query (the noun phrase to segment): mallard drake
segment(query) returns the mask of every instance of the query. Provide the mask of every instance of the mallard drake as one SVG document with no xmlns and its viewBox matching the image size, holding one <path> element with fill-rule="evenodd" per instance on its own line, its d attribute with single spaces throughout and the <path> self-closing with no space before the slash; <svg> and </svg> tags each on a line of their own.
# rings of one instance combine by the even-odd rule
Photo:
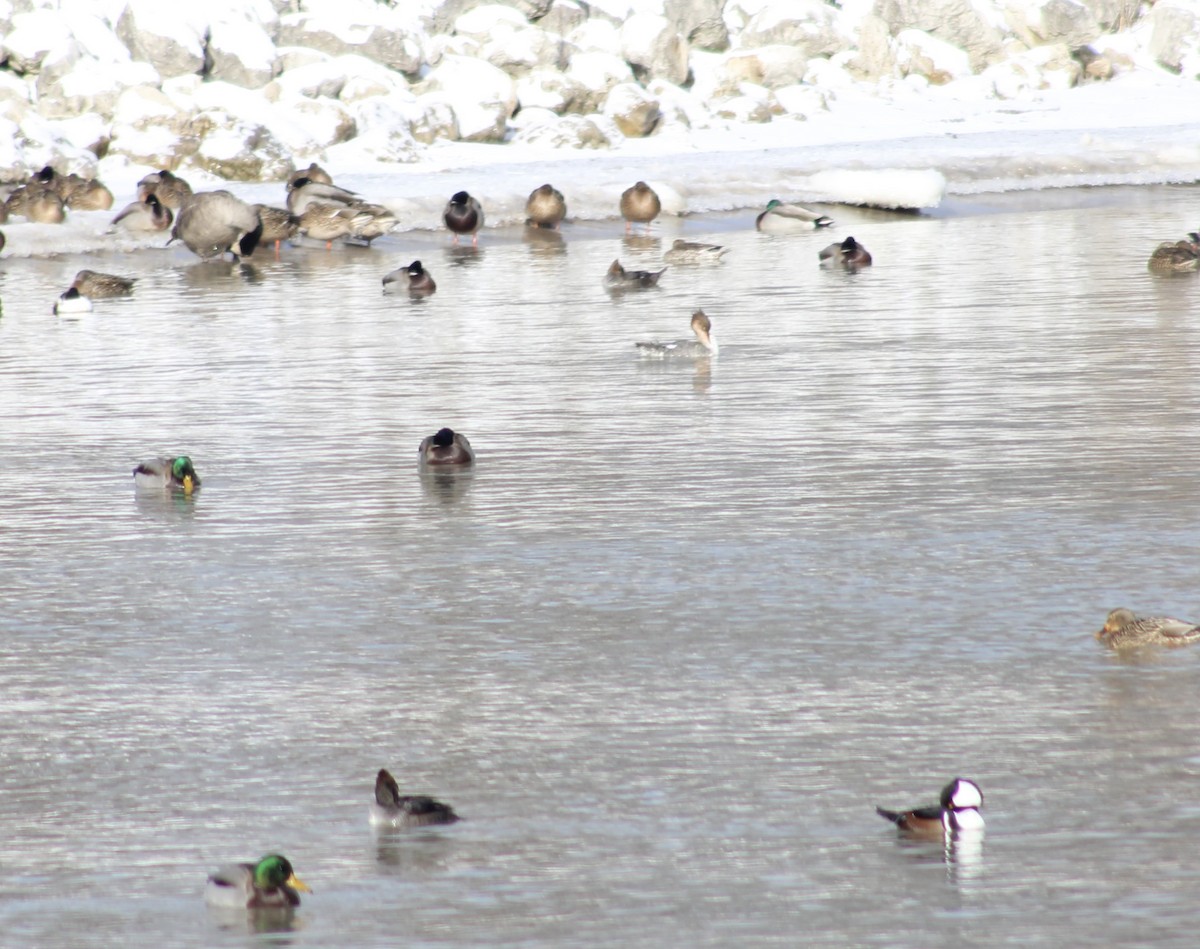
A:
<svg viewBox="0 0 1200 949">
<path fill-rule="evenodd" d="M 299 219 L 288 210 L 261 204 L 256 204 L 252 207 L 262 223 L 263 229 L 260 239 L 261 243 L 274 243 L 277 254 L 283 241 L 290 240 L 298 233 L 300 224 Z"/>
<path fill-rule="evenodd" d="M 153 193 L 164 205 L 177 211 L 181 209 L 186 199 L 193 194 L 193 189 L 186 180 L 175 175 L 166 169 L 146 175 L 139 181 L 137 195 L 139 200 L 144 200 Z"/>
<path fill-rule="evenodd" d="M 77 288 L 72 287 L 60 295 L 53 308 L 53 314 L 58 315 L 65 315 L 87 313 L 93 310 L 92 301 L 86 296 L 80 293 Z"/>
<path fill-rule="evenodd" d="M 772 199 L 768 203 L 765 210 L 756 217 L 756 229 L 766 233 L 780 234 L 793 233 L 828 227 L 834 223 L 833 219 L 798 205 L 784 203 L 776 199 Z"/>
<path fill-rule="evenodd" d="M 305 175 L 290 182 L 288 186 L 287 207 L 294 215 L 302 215 L 309 206 L 316 204 L 350 207 L 361 203 L 361 197 L 356 193 L 334 185 L 314 181 Z"/>
<path fill-rule="evenodd" d="M 626 233 L 630 232 L 634 223 L 643 223 L 648 233 L 652 221 L 661 213 L 661 202 L 657 193 L 644 182 L 639 180 L 631 187 L 622 193 L 619 204 L 620 212 L 626 223 Z"/>
<path fill-rule="evenodd" d="M 403 285 L 412 296 L 428 296 L 436 291 L 436 283 L 428 272 L 424 269 L 420 260 L 415 260 L 410 265 L 393 271 L 384 276 L 382 282 L 385 290 L 393 289 Z"/>
<path fill-rule="evenodd" d="M 981 831 L 985 825 L 980 810 L 983 804 L 983 795 L 978 785 L 970 779 L 954 778 L 941 792 L 939 805 L 924 807 L 898 813 L 877 806 L 876 813 L 895 824 L 900 831 L 913 836 L 932 837 L 938 838 L 957 832 Z"/>
<path fill-rule="evenodd" d="M 453 243 L 457 245 L 460 235 L 471 235 L 473 245 L 477 245 L 478 231 L 484 224 L 484 212 L 479 201 L 463 190 L 453 195 L 445 207 L 443 214 L 444 223 L 454 236 Z"/>
<path fill-rule="evenodd" d="M 300 901 L 297 891 L 312 893 L 310 887 L 297 877 L 289 860 L 278 854 L 268 854 L 255 863 L 242 863 L 226 865 L 209 875 L 205 893 L 206 901 L 210 906 L 245 909 L 259 909 L 293 907 L 298 906 Z"/>
<path fill-rule="evenodd" d="M 292 183 L 302 178 L 306 178 L 310 181 L 320 184 L 333 185 L 332 176 L 314 161 L 307 168 L 297 170 L 290 175 L 288 184 L 290 189 Z"/>
<path fill-rule="evenodd" d="M 371 825 L 398 829 L 457 822 L 460 818 L 451 807 L 430 797 L 400 795 L 397 783 L 387 769 L 379 769 L 375 785 L 375 799 L 370 806 L 369 817 Z"/>
<path fill-rule="evenodd" d="M 640 288 L 649 288 L 657 285 L 666 268 L 656 272 L 644 271 L 628 271 L 620 264 L 619 259 L 613 261 L 604 278 L 604 285 L 611 290 L 620 290 Z"/>
<path fill-rule="evenodd" d="M 698 309 L 693 313 L 690 324 L 696 339 L 685 339 L 662 341 L 636 342 L 635 345 L 641 354 L 660 357 L 684 357 L 713 356 L 717 354 L 719 349 L 717 342 L 712 336 L 712 326 L 710 320 L 703 310 Z"/>
<path fill-rule="evenodd" d="M 192 194 L 186 198 L 176 217 L 172 233 L 172 240 L 180 240 L 191 250 L 203 259 L 220 256 L 229 251 L 235 258 L 250 256 L 259 242 L 264 226 L 253 208 L 224 189 Z"/>
<path fill-rule="evenodd" d="M 473 464 L 475 460 L 475 454 L 466 436 L 444 427 L 434 434 L 423 439 L 418 450 L 419 466 L 465 466 Z"/>
<path fill-rule="evenodd" d="M 143 461 L 132 470 L 136 487 L 143 488 L 180 490 L 189 495 L 202 484 L 189 456 L 168 457 L 164 456 Z"/>
<path fill-rule="evenodd" d="M 1200 624 L 1168 617 L 1154 617 L 1140 618 L 1131 610 L 1119 607 L 1109 612 L 1103 627 L 1095 633 L 1095 638 L 1113 648 L 1149 645 L 1163 645 L 1172 646 L 1185 645 L 1200 641 Z"/>
<path fill-rule="evenodd" d="M 129 204 L 113 218 L 112 225 L 118 225 L 132 233 L 145 234 L 163 231 L 171 227 L 175 216 L 171 209 L 162 204 L 156 194 L 148 194 L 144 200 L 139 200 Z"/>
<path fill-rule="evenodd" d="M 1190 232 L 1187 240 L 1181 240 L 1173 243 L 1169 242 L 1160 243 L 1152 254 L 1147 266 L 1151 272 L 1162 273 L 1180 273 L 1200 270 L 1200 233 Z"/>
<path fill-rule="evenodd" d="M 95 179 L 87 179 L 81 181 L 70 193 L 63 196 L 64 200 L 69 208 L 82 211 L 109 210 L 113 206 L 114 200 L 112 193 L 104 184 Z"/>
<path fill-rule="evenodd" d="M 664 260 L 671 264 L 702 263 L 718 263 L 724 254 L 728 253 L 728 248 L 720 245 L 676 239 L 669 250 L 664 253 Z"/>
<path fill-rule="evenodd" d="M 849 270 L 857 270 L 872 264 L 872 258 L 868 251 L 852 237 L 847 237 L 843 242 L 831 244 L 819 252 L 819 262 L 822 267 L 831 268 L 836 268 L 840 267 Z"/>
<path fill-rule="evenodd" d="M 562 193 L 549 184 L 544 184 L 531 192 L 526 202 L 526 225 L 550 229 L 558 229 L 567 212 L 567 206 Z"/>
<path fill-rule="evenodd" d="M 96 272 L 84 269 L 78 272 L 70 286 L 83 295 L 93 299 L 109 298 L 127 295 L 132 292 L 136 279 L 109 274 Z"/>
</svg>

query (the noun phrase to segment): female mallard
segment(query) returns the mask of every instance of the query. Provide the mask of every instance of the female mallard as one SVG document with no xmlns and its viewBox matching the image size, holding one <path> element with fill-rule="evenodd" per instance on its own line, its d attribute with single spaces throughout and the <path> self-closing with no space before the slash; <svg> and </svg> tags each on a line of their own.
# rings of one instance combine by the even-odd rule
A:
<svg viewBox="0 0 1200 949">
<path fill-rule="evenodd" d="M 719 245 L 675 239 L 671 248 L 664 255 L 664 260 L 671 264 L 679 264 L 718 263 L 724 254 L 728 253 L 728 248 Z"/>
<path fill-rule="evenodd" d="M 344 205 L 309 203 L 298 218 L 298 228 L 301 233 L 310 238 L 326 242 L 326 248 L 330 249 L 334 240 L 350 236 L 358 225 L 366 223 L 368 216 Z"/>
<path fill-rule="evenodd" d="M 784 203 L 776 199 L 771 199 L 764 210 L 756 219 L 756 229 L 765 233 L 780 234 L 796 233 L 830 226 L 834 223 L 831 218 L 798 205 Z"/>
<path fill-rule="evenodd" d="M 64 200 L 69 208 L 82 211 L 105 210 L 111 209 L 114 199 L 112 193 L 103 183 L 96 179 L 87 179 L 81 181 L 69 194 L 64 196 Z"/>
<path fill-rule="evenodd" d="M 657 193 L 643 181 L 638 180 L 633 186 L 622 193 L 619 205 L 621 214 L 626 222 L 626 233 L 630 232 L 634 223 L 641 223 L 645 225 L 645 231 L 649 231 L 651 222 L 661 213 L 661 202 Z"/>
<path fill-rule="evenodd" d="M 405 287 L 412 296 L 428 296 L 436 291 L 436 284 L 432 277 L 423 267 L 421 261 L 415 260 L 410 265 L 393 271 L 384 276 L 382 282 L 385 290 L 394 289 L 398 285 Z"/>
<path fill-rule="evenodd" d="M 377 775 L 375 786 L 375 801 L 370 805 L 369 820 L 372 825 L 397 829 L 440 824 L 450 824 L 461 820 L 451 807 L 430 797 L 400 795 L 397 783 L 386 769 L 381 769 Z"/>
<path fill-rule="evenodd" d="M 646 271 L 633 271 L 627 270 L 620 264 L 619 259 L 613 261 L 605 275 L 604 282 L 606 288 L 615 291 L 630 289 L 656 287 L 666 268 L 656 272 Z"/>
<path fill-rule="evenodd" d="M 263 224 L 255 210 L 227 190 L 195 193 L 187 198 L 177 215 L 172 232 L 172 240 L 180 240 L 191 250 L 203 259 L 221 256 L 228 251 L 236 258 L 251 256 L 262 234 Z"/>
<path fill-rule="evenodd" d="M 852 237 L 848 237 L 841 242 L 829 245 L 819 252 L 819 261 L 821 266 L 827 268 L 835 268 L 839 267 L 853 271 L 872 264 L 872 258 L 868 251 Z"/>
<path fill-rule="evenodd" d="M 194 194 L 189 182 L 164 169 L 141 178 L 138 184 L 138 200 L 144 200 L 153 193 L 166 207 L 178 210 L 182 207 L 188 197 Z"/>
<path fill-rule="evenodd" d="M 127 295 L 132 292 L 136 279 L 86 270 L 82 270 L 77 273 L 71 286 L 81 294 L 93 299 L 108 298 Z"/>
<path fill-rule="evenodd" d="M 717 354 L 719 347 L 712 335 L 711 321 L 703 311 L 698 309 L 692 314 L 691 327 L 696 339 L 684 339 L 665 341 L 636 342 L 635 345 L 643 355 L 663 357 L 685 357 L 712 356 Z"/>
<path fill-rule="evenodd" d="M 260 241 L 265 244 L 274 243 L 277 255 L 282 241 L 291 240 L 299 231 L 299 219 L 286 209 L 256 203 L 253 207 L 263 225 Z"/>
<path fill-rule="evenodd" d="M 448 428 L 442 428 L 436 433 L 423 439 L 418 448 L 420 466 L 465 466 L 473 464 L 476 456 L 467 437 Z"/>
<path fill-rule="evenodd" d="M 174 219 L 174 213 L 161 202 L 155 194 L 148 194 L 145 199 L 130 203 L 111 221 L 114 226 L 119 225 L 129 232 L 141 234 L 145 234 L 163 231 L 171 227 Z"/>
<path fill-rule="evenodd" d="M 557 229 L 567 214 L 566 202 L 562 193 L 549 184 L 544 184 L 529 194 L 526 206 L 526 225 L 550 229 Z"/>
<path fill-rule="evenodd" d="M 54 315 L 66 315 L 92 312 L 93 308 L 91 300 L 86 296 L 80 293 L 77 288 L 72 287 L 60 295 L 53 308 Z"/>
<path fill-rule="evenodd" d="M 1181 240 L 1173 243 L 1169 242 L 1160 243 L 1153 253 L 1148 264 L 1148 270 L 1157 273 L 1180 273 L 1200 270 L 1200 233 L 1193 232 L 1188 235 L 1189 240 Z"/>
<path fill-rule="evenodd" d="M 189 495 L 202 484 L 189 456 L 164 457 L 143 461 L 132 470 L 136 487 L 143 488 L 180 490 Z"/>
<path fill-rule="evenodd" d="M 1154 617 L 1140 618 L 1130 609 L 1118 608 L 1109 612 L 1104 625 L 1095 635 L 1096 639 L 1114 648 L 1149 645 L 1165 645 L 1172 646 L 1185 645 L 1200 641 L 1200 625 L 1168 617 Z"/>
<path fill-rule="evenodd" d="M 226 865 L 209 875 L 205 895 L 206 901 L 210 906 L 245 909 L 287 908 L 298 906 L 300 901 L 297 891 L 312 892 L 308 885 L 297 877 L 289 860 L 278 854 L 270 854 L 261 858 L 256 864 L 244 863 Z"/>
<path fill-rule="evenodd" d="M 484 224 L 484 212 L 479 201 L 463 190 L 454 194 L 445 207 L 443 214 L 444 223 L 454 235 L 453 243 L 458 244 L 460 235 L 471 235 L 473 245 L 477 245 L 478 231 Z"/>
<path fill-rule="evenodd" d="M 361 198 L 357 193 L 334 185 L 315 181 L 305 176 L 290 181 L 287 188 L 287 207 L 294 215 L 302 215 L 308 207 L 315 204 L 351 207 L 361 202 Z"/>
<path fill-rule="evenodd" d="M 48 189 L 43 189 L 30 194 L 26 199 L 24 213 L 29 222 L 42 223 L 64 223 L 66 216 L 65 205 L 61 198 L 53 191 Z"/>
</svg>

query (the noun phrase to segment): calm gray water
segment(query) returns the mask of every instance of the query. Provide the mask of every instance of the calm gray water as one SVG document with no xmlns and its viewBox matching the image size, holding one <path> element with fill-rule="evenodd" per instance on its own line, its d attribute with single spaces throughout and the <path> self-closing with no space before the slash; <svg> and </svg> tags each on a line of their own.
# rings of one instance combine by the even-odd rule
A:
<svg viewBox="0 0 1200 949">
<path fill-rule="evenodd" d="M 764 237 L 747 214 L 665 221 L 652 238 L 622 239 L 620 223 L 569 225 L 560 241 L 489 230 L 476 250 L 451 248 L 443 234 L 400 234 L 367 249 L 287 249 L 236 269 L 199 263 L 181 250 L 4 261 L 0 300 L 0 945 L 243 946 L 261 940 L 315 946 L 1194 945 L 1199 922 L 1200 756 L 1192 710 L 1200 690 L 1200 648 L 1120 660 L 1090 638 L 1112 606 L 1199 618 L 1200 278 L 1155 278 L 1144 269 L 1150 249 L 1200 223 L 1200 189 L 1156 187 L 975 198 L 922 218 L 837 209 L 836 237 L 857 236 L 878 262 L 860 275 L 820 272 L 815 254 L 832 236 Z M 256 920 L 210 913 L 201 900 L 207 870 L 278 849 L 313 888 L 284 933 L 262 938 Z M 978 852 L 902 843 L 873 809 L 926 803 L 957 773 L 984 787 L 989 832 Z M 446 799 L 467 819 L 447 830 L 376 837 L 365 820 L 377 768 L 389 767 L 405 790 Z M 651 267 L 678 233 L 733 246 L 722 267 L 669 269 L 659 290 L 609 297 L 600 280 L 611 259 Z M 52 300 L 83 266 L 140 277 L 136 293 L 73 320 L 51 315 Z M 438 480 L 417 475 L 416 444 L 443 424 L 467 432 L 480 456 L 474 475 Z M 190 453 L 205 483 L 192 499 L 134 493 L 130 469 L 145 456 Z M 695 304 L 710 314 L 723 350 L 714 360 L 639 361 L 633 340 L 683 336 Z M 383 296 L 379 277 L 419 256 L 440 285 L 429 300 Z"/>
</svg>

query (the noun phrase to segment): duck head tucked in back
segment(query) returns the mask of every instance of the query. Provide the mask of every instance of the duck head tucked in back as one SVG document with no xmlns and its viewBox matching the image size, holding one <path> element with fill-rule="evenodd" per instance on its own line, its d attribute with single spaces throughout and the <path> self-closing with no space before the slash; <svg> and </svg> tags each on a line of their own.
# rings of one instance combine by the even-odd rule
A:
<svg viewBox="0 0 1200 949">
<path fill-rule="evenodd" d="M 448 428 L 442 428 L 436 433 L 423 439 L 419 447 L 419 465 L 424 466 L 465 466 L 473 464 L 476 456 L 467 437 Z"/>
<path fill-rule="evenodd" d="M 756 229 L 764 233 L 783 234 L 812 230 L 831 226 L 835 222 L 827 216 L 795 204 L 787 204 L 777 199 L 773 199 L 768 202 L 765 210 L 756 217 Z"/>
<path fill-rule="evenodd" d="M 484 225 L 484 213 L 479 201 L 463 190 L 454 194 L 446 205 L 443 214 L 444 223 L 454 235 L 453 243 L 457 244 L 460 235 L 471 235 L 473 245 L 477 244 L 479 229 Z"/>
<path fill-rule="evenodd" d="M 630 232 L 634 223 L 641 223 L 645 225 L 645 231 L 649 231 L 651 223 L 661 212 L 661 201 L 658 195 L 646 182 L 640 180 L 622 193 L 619 204 L 620 212 L 626 223 L 626 233 Z"/>
<path fill-rule="evenodd" d="M 1168 617 L 1152 617 L 1140 618 L 1133 611 L 1126 608 L 1118 608 L 1109 612 L 1103 627 L 1095 633 L 1095 638 L 1113 648 L 1132 647 L 1150 645 L 1181 646 L 1200 641 L 1200 624 Z"/>
<path fill-rule="evenodd" d="M 387 274 L 382 281 L 385 290 L 402 287 L 407 289 L 411 296 L 428 296 L 437 290 L 436 284 L 432 277 L 424 268 L 420 260 L 415 260 L 406 267 L 395 270 Z"/>
<path fill-rule="evenodd" d="M 534 190 L 528 197 L 526 205 L 526 225 L 550 229 L 557 229 L 567 214 L 566 202 L 562 193 L 547 183 Z"/>
<path fill-rule="evenodd" d="M 842 268 L 853 271 L 872 264 L 872 258 L 868 251 L 852 237 L 848 237 L 841 242 L 829 245 L 819 252 L 819 262 L 822 267 L 831 268 Z"/>
</svg>

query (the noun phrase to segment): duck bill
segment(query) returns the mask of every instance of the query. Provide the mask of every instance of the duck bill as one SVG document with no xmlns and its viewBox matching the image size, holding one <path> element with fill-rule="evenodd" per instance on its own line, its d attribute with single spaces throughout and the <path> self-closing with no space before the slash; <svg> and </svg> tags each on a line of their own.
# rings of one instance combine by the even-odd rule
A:
<svg viewBox="0 0 1200 949">
<path fill-rule="evenodd" d="M 285 885 L 293 889 L 312 894 L 313 890 L 306 884 L 293 873 L 287 880 Z"/>
<path fill-rule="evenodd" d="M 182 482 L 183 490 L 185 494 L 190 494 L 193 492 L 195 485 L 195 479 L 190 475 L 185 475 Z"/>
</svg>

